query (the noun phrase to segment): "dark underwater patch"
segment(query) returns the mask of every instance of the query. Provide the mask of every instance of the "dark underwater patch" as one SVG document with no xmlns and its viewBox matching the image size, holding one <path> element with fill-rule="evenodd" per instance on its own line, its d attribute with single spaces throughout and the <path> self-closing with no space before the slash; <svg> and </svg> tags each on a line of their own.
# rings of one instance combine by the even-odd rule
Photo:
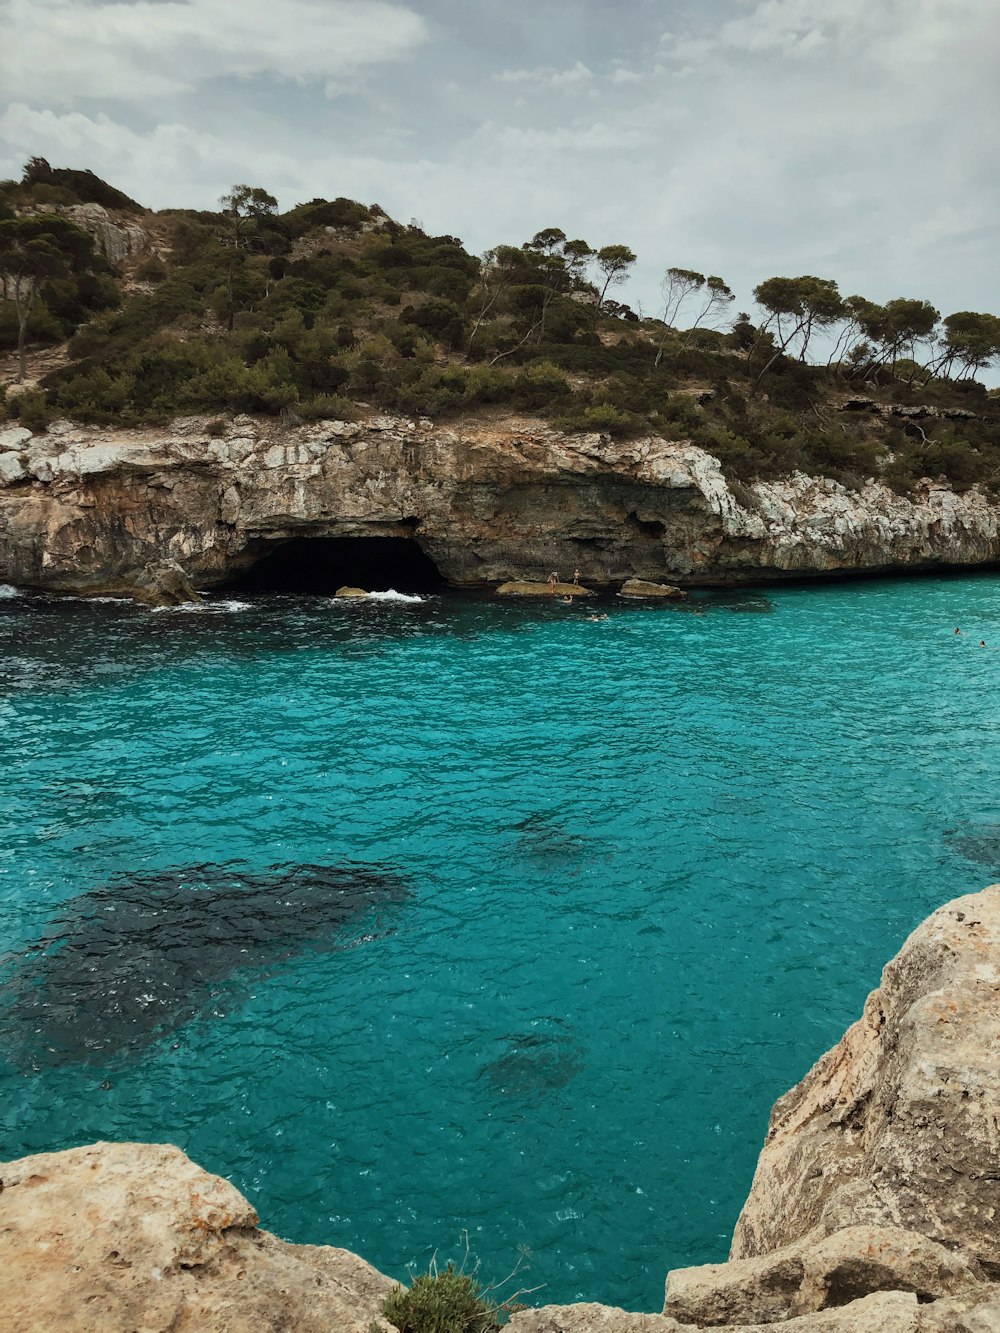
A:
<svg viewBox="0 0 1000 1333">
<path fill-rule="evenodd" d="M 689 603 L 687 609 L 694 611 L 724 611 L 736 613 L 771 614 L 775 611 L 774 603 L 765 595 L 759 592 L 748 592 L 731 591 L 709 594 Z"/>
<path fill-rule="evenodd" d="M 523 859 L 544 867 L 556 863 L 573 863 L 585 858 L 588 853 L 588 845 L 586 839 L 567 830 L 556 815 L 544 812 L 535 812 L 512 826 L 516 839 L 517 854 Z"/>
<path fill-rule="evenodd" d="M 949 830 L 944 833 L 952 849 L 968 860 L 989 868 L 994 873 L 1000 873 L 1000 824 L 985 824 Z"/>
<path fill-rule="evenodd" d="M 17 1065 L 30 1068 L 69 1062 L 101 1063 L 152 1044 L 202 1012 L 208 1002 L 229 1001 L 238 995 L 235 985 L 241 975 L 260 978 L 305 949 L 337 948 L 345 928 L 384 904 L 400 902 L 410 894 L 405 880 L 395 873 L 371 866 L 277 866 L 255 873 L 225 865 L 205 865 L 119 879 L 69 901 L 45 937 L 22 952 L 0 987 L 0 1046 Z"/>
<path fill-rule="evenodd" d="M 582 1053 L 578 1045 L 559 1020 L 546 1020 L 535 1025 L 531 1032 L 510 1034 L 498 1039 L 505 1049 L 481 1068 L 480 1075 L 495 1092 L 509 1096 L 528 1096 L 540 1091 L 563 1088 L 584 1068 Z"/>
</svg>

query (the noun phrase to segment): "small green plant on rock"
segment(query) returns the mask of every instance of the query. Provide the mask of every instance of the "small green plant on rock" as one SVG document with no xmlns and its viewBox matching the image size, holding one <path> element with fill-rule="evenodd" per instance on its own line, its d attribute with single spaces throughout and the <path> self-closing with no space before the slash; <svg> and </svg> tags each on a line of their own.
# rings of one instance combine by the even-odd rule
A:
<svg viewBox="0 0 1000 1333">
<path fill-rule="evenodd" d="M 529 1251 L 522 1247 L 515 1267 L 502 1281 L 483 1287 L 475 1276 L 478 1266 L 470 1273 L 465 1272 L 470 1255 L 468 1233 L 465 1233 L 465 1255 L 460 1268 L 450 1261 L 444 1270 L 439 1270 L 436 1255 L 432 1258 L 428 1272 L 414 1278 L 409 1289 L 397 1286 L 383 1304 L 383 1315 L 401 1333 L 496 1333 L 514 1311 L 523 1307 L 518 1299 L 541 1288 L 521 1288 L 501 1300 L 498 1293 L 520 1272 L 530 1259 Z"/>
<path fill-rule="evenodd" d="M 409 1289 L 398 1288 L 386 1299 L 383 1309 L 386 1318 L 402 1333 L 489 1333 L 499 1327 L 496 1321 L 497 1308 L 491 1301 L 482 1299 L 480 1285 L 474 1277 L 456 1270 L 450 1262 L 443 1271 L 434 1271 L 416 1277 Z"/>
</svg>

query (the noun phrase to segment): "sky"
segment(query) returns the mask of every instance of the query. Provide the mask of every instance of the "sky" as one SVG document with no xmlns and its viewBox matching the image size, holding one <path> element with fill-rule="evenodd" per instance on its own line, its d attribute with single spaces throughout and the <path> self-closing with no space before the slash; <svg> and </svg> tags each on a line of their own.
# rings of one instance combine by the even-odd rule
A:
<svg viewBox="0 0 1000 1333">
<path fill-rule="evenodd" d="M 623 297 L 647 315 L 657 314 L 661 276 L 670 265 L 721 275 L 738 294 L 734 310 L 752 310 L 752 287 L 767 276 L 812 273 L 879 302 L 899 296 L 929 299 L 943 312 L 1000 309 L 1000 0 L 319 0 L 0 0 L 0 177 L 18 177 L 27 157 L 40 154 L 56 166 L 88 167 L 149 207 L 216 207 L 219 196 L 238 181 L 270 190 L 284 209 L 309 198 L 345 196 L 378 203 L 400 221 L 417 220 L 428 232 L 458 235 L 475 253 L 500 242 L 517 244 L 554 225 L 597 246 L 622 242 L 640 257 Z"/>
</svg>

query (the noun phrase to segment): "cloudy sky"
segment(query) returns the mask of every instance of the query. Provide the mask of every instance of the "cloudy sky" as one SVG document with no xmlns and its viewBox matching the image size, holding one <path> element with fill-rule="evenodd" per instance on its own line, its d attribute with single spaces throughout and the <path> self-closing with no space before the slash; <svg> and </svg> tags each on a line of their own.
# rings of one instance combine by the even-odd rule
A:
<svg viewBox="0 0 1000 1333">
<path fill-rule="evenodd" d="M 0 176 L 18 176 L 26 157 L 40 153 L 55 165 L 89 167 L 151 207 L 210 206 L 235 181 L 265 186 L 287 207 L 307 198 L 345 195 L 380 204 L 397 218 L 458 235 L 476 252 L 500 241 L 518 243 L 553 224 L 593 244 L 627 243 L 641 258 L 626 297 L 655 314 L 660 276 L 669 264 L 717 273 L 732 284 L 744 309 L 753 284 L 772 274 L 815 273 L 879 301 L 902 295 L 929 298 L 945 313 L 968 308 L 1000 312 L 1000 0 L 183 0 L 1 0 Z"/>
</svg>

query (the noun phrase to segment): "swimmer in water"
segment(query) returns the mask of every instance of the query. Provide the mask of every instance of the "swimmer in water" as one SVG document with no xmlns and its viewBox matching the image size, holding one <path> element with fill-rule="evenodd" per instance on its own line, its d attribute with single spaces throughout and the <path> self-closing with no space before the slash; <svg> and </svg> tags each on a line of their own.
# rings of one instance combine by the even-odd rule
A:
<svg viewBox="0 0 1000 1333">
<path fill-rule="evenodd" d="M 954 630 L 955 635 L 960 635 L 961 632 L 959 627 Z"/>
<path fill-rule="evenodd" d="M 561 603 L 565 605 L 572 605 L 574 598 L 570 595 L 566 595 L 560 599 Z"/>
<path fill-rule="evenodd" d="M 979 641 L 979 646 L 984 648 L 987 647 L 986 643 L 983 639 Z"/>
</svg>

